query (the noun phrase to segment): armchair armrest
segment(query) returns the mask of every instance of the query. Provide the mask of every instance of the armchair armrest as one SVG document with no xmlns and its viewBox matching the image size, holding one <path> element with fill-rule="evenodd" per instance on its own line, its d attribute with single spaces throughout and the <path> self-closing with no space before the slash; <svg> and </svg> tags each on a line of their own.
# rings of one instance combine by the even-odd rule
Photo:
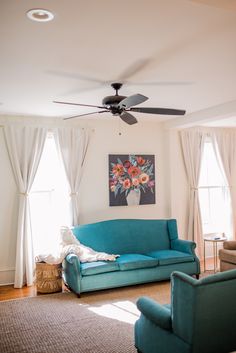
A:
<svg viewBox="0 0 236 353">
<path fill-rule="evenodd" d="M 229 250 L 236 250 L 236 241 L 224 241 L 223 244 L 223 248 Z"/>
<path fill-rule="evenodd" d="M 171 248 L 175 250 L 184 252 L 195 255 L 195 251 L 194 250 L 196 247 L 196 243 L 192 241 L 185 240 L 179 239 L 175 239 L 171 241 Z"/>
<path fill-rule="evenodd" d="M 161 305 L 157 302 L 147 297 L 140 297 L 137 302 L 137 306 L 141 313 L 151 321 L 162 328 L 166 330 L 170 330 L 172 329 L 172 325 L 171 314 L 170 309 L 166 307 Z"/>
</svg>

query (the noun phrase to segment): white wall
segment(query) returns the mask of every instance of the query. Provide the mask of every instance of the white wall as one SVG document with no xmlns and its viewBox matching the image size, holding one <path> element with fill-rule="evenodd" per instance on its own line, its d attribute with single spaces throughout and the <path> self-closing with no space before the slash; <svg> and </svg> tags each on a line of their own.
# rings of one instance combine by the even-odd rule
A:
<svg viewBox="0 0 236 353">
<path fill-rule="evenodd" d="M 153 123 L 142 123 L 132 126 L 126 126 L 122 125 L 121 134 L 119 136 L 119 130 L 117 125 L 109 121 L 97 121 L 93 126 L 94 128 L 88 153 L 81 187 L 82 191 L 81 196 L 81 223 L 87 223 L 101 220 L 119 218 L 165 218 L 169 216 L 169 202 L 167 182 L 167 177 L 168 157 L 165 152 L 164 133 L 160 125 Z M 125 154 L 133 153 L 135 154 L 155 154 L 156 176 L 156 205 L 147 205 L 127 207 L 128 206 L 109 207 L 108 178 L 108 154 L 120 154 Z"/>
<path fill-rule="evenodd" d="M 85 171 L 82 179 L 81 190 L 81 223 L 88 223 L 107 219 L 122 218 L 141 218 L 145 219 L 152 218 L 169 218 L 171 215 L 169 163 L 169 147 L 168 132 L 163 129 L 161 124 L 140 121 L 137 125 L 129 126 L 123 123 L 119 123 L 115 120 L 88 120 L 80 121 L 80 126 L 88 126 L 92 128 L 91 139 L 85 164 Z M 108 176 L 108 154 L 124 154 L 135 153 L 133 154 L 155 154 L 156 176 L 156 204 L 153 205 L 109 207 Z M 15 253 L 16 249 L 17 207 L 18 195 L 9 160 L 5 144 L 2 127 L 0 130 L 0 160 L 1 164 L 0 183 L 0 193 L 1 197 L 0 210 L 0 284 L 12 283 L 14 279 Z M 58 123 L 50 121 L 50 126 L 56 126 Z M 47 125 L 47 119 L 42 123 Z M 31 121 L 29 118 L 26 122 Z"/>
</svg>

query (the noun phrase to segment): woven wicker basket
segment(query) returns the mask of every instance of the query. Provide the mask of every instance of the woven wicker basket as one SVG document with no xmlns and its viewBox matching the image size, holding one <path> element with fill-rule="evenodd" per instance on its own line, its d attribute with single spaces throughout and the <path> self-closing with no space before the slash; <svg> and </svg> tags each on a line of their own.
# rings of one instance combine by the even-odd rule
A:
<svg viewBox="0 0 236 353">
<path fill-rule="evenodd" d="M 36 265 L 36 284 L 37 292 L 40 293 L 51 293 L 58 292 L 62 291 L 62 269 L 61 264 L 53 264 L 53 265 L 41 262 L 37 262 Z"/>
</svg>

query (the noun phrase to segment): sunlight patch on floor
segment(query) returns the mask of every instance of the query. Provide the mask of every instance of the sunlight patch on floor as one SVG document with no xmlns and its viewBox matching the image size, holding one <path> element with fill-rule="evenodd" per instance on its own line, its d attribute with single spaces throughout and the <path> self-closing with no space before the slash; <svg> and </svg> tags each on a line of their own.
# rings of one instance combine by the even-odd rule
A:
<svg viewBox="0 0 236 353">
<path fill-rule="evenodd" d="M 132 324 L 134 324 L 139 317 L 140 313 L 135 304 L 130 301 L 118 301 L 120 302 L 116 302 L 108 304 L 104 304 L 98 307 L 90 307 L 89 310 L 101 316 L 114 319 L 120 321 Z"/>
</svg>

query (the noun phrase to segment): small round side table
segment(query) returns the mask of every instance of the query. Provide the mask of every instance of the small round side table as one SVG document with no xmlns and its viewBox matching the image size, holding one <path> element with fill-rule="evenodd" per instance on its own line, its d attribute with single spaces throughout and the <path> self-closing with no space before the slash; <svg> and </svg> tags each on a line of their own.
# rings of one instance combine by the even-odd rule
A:
<svg viewBox="0 0 236 353">
<path fill-rule="evenodd" d="M 211 242 L 213 247 L 213 253 L 214 269 L 214 273 L 218 272 L 217 271 L 218 265 L 218 253 L 217 244 L 223 242 L 227 240 L 227 238 L 224 233 L 211 233 L 209 234 L 205 234 L 204 237 L 204 271 L 210 271 L 206 269 L 206 252 L 205 250 L 206 242 Z"/>
</svg>

